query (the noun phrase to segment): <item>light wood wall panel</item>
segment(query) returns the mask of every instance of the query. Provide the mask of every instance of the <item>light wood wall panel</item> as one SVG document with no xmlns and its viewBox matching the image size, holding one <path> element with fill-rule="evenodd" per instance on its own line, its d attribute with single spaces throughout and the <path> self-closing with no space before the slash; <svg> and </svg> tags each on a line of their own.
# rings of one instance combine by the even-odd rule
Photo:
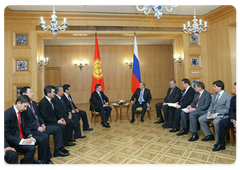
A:
<svg viewBox="0 0 240 170">
<path fill-rule="evenodd" d="M 91 93 L 93 64 L 94 60 L 94 54 L 95 46 L 45 46 L 45 54 L 43 55 L 50 57 L 48 67 L 61 67 L 62 80 L 61 85 L 66 84 L 70 84 L 72 88 L 72 95 L 76 103 L 87 103 Z M 125 64 L 125 60 L 129 60 L 133 58 L 133 46 L 127 45 L 116 46 L 104 45 L 103 46 L 99 45 L 100 54 L 102 65 L 105 87 L 105 92 L 111 101 L 116 101 L 122 99 L 129 100 L 132 94 L 131 92 L 132 70 Z M 146 83 L 147 88 L 151 90 L 153 98 L 161 98 L 165 97 L 168 86 L 168 80 L 173 77 L 173 61 L 172 63 L 173 50 L 172 46 L 148 45 L 139 45 L 138 48 L 140 64 L 141 76 L 142 81 Z M 74 60 L 83 61 L 87 60 L 89 64 L 80 71 L 80 69 L 75 67 Z"/>
</svg>

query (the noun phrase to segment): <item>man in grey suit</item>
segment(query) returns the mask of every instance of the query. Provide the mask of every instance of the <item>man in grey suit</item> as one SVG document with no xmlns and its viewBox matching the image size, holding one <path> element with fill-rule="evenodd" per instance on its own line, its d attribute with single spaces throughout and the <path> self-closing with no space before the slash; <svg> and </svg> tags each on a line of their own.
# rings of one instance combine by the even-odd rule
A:
<svg viewBox="0 0 240 170">
<path fill-rule="evenodd" d="M 211 103 L 209 108 L 208 109 L 207 113 L 203 115 L 198 119 L 201 126 L 206 137 L 202 139 L 202 141 L 206 141 L 215 140 L 214 136 L 213 135 L 208 126 L 207 122 L 212 120 L 216 131 L 216 138 L 218 141 L 219 131 L 219 121 L 221 120 L 229 117 L 228 114 L 229 114 L 230 102 L 232 97 L 233 96 L 225 91 L 224 90 L 224 83 L 220 80 L 216 80 L 218 81 L 213 82 L 213 88 L 216 93 L 213 94 Z M 209 118 L 206 117 L 209 116 Z"/>
<path fill-rule="evenodd" d="M 196 92 L 193 100 L 189 106 L 187 106 L 187 109 L 190 111 L 186 113 L 187 112 L 182 111 L 181 114 L 182 122 L 182 126 L 183 130 L 179 133 L 176 135 L 180 136 L 184 134 L 187 134 L 187 119 L 189 116 L 189 121 L 190 125 L 189 127 L 189 131 L 193 132 L 193 133 L 192 137 L 187 141 L 195 141 L 199 139 L 198 132 L 197 122 L 199 117 L 207 113 L 207 110 L 211 102 L 211 95 L 207 90 L 206 92 L 204 83 L 200 82 L 197 82 L 195 86 L 195 88 Z"/>
</svg>

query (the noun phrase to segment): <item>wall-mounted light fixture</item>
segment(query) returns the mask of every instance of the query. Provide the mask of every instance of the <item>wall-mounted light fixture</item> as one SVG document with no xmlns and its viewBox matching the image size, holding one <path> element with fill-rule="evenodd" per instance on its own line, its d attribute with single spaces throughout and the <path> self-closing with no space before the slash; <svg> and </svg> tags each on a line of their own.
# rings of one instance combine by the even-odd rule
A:
<svg viewBox="0 0 240 170">
<path fill-rule="evenodd" d="M 81 71 L 83 67 L 86 66 L 87 66 L 87 61 L 85 59 L 84 64 L 84 66 L 82 60 L 80 60 L 79 64 L 76 60 L 75 62 L 75 66 L 78 66 L 80 69 Z"/>
<path fill-rule="evenodd" d="M 125 62 L 127 66 L 128 64 L 131 70 L 133 63 L 133 61 L 132 60 L 126 60 Z"/>
<path fill-rule="evenodd" d="M 43 65 L 47 65 L 49 62 L 49 58 L 48 57 L 44 58 L 45 57 L 38 56 L 38 65 L 39 71 L 41 69 Z"/>
<path fill-rule="evenodd" d="M 174 54 L 173 59 L 174 61 L 178 61 L 181 67 L 182 65 L 182 57 L 181 53 L 180 53 L 178 58 L 176 58 Z"/>
</svg>

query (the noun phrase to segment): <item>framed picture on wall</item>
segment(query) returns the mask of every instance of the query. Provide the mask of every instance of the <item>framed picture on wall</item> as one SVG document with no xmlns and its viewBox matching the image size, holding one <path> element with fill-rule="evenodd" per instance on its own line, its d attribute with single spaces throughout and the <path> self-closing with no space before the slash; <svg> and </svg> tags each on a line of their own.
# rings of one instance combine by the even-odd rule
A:
<svg viewBox="0 0 240 170">
<path fill-rule="evenodd" d="M 195 88 L 196 83 L 201 81 L 199 80 L 201 79 L 192 79 L 192 87 Z"/>
<path fill-rule="evenodd" d="M 27 45 L 28 43 L 27 38 L 28 38 L 27 34 L 16 34 L 16 45 Z"/>
<path fill-rule="evenodd" d="M 198 44 L 197 38 L 193 35 L 191 36 L 190 37 L 190 44 Z"/>
<path fill-rule="evenodd" d="M 199 66 L 199 57 L 191 57 L 191 66 Z"/>
<path fill-rule="evenodd" d="M 16 60 L 16 68 L 17 66 L 16 71 L 28 71 L 28 61 L 26 60 Z"/>
<path fill-rule="evenodd" d="M 17 87 L 17 98 L 20 94 L 20 90 L 24 87 Z"/>
</svg>

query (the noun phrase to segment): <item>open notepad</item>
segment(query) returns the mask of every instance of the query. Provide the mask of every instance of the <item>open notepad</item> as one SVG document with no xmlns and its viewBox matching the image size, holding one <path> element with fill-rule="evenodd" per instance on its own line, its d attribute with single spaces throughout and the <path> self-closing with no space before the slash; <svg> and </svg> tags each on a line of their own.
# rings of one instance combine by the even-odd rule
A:
<svg viewBox="0 0 240 170">
<path fill-rule="evenodd" d="M 206 119 L 211 119 L 211 116 L 216 113 L 212 113 L 206 117 L 208 118 Z M 217 117 L 221 118 L 225 115 L 219 115 Z"/>
</svg>

